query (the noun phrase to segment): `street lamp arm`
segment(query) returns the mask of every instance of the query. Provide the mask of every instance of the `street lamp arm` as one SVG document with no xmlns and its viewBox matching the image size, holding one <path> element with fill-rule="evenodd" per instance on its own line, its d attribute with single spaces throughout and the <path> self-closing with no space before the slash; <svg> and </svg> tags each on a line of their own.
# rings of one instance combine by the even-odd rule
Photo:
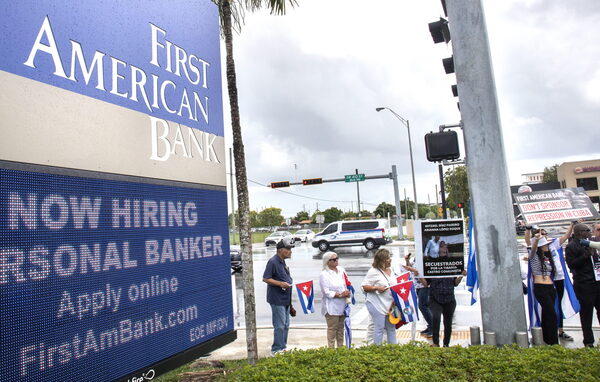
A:
<svg viewBox="0 0 600 382">
<path fill-rule="evenodd" d="M 391 109 L 387 107 L 378 107 L 377 106 L 376 111 L 379 112 L 385 109 L 386 110 L 390 111 L 391 113 L 405 125 L 408 125 L 408 120 L 407 120 L 401 116 Z"/>
<path fill-rule="evenodd" d="M 412 146 L 409 121 L 405 119 L 401 116 L 391 109 L 387 107 L 376 107 L 376 111 L 379 112 L 385 109 L 392 113 L 395 117 L 407 127 L 409 148 L 410 161 L 411 165 L 412 181 L 413 185 L 414 201 L 415 205 L 414 209 L 415 217 L 418 221 L 419 218 L 417 196 L 415 175 L 414 170 L 414 164 L 413 159 Z"/>
</svg>

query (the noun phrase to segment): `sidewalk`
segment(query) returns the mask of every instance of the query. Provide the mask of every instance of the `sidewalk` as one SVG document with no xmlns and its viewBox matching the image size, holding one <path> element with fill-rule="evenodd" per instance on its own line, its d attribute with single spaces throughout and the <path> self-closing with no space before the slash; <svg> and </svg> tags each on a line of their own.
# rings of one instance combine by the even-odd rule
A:
<svg viewBox="0 0 600 382">
<path fill-rule="evenodd" d="M 288 349 L 304 350 L 326 346 L 326 326 L 294 326 L 290 328 L 288 339 Z M 247 357 L 246 340 L 246 329 L 238 329 L 236 341 L 217 350 L 210 354 L 206 359 L 211 360 L 230 360 L 243 359 Z M 268 357 L 273 337 L 273 331 L 271 327 L 259 327 L 257 331 L 258 352 L 259 358 Z M 450 345 L 467 347 L 470 343 L 470 333 L 469 328 L 461 327 L 454 327 Z M 583 348 L 581 329 L 572 327 L 565 327 L 565 331 L 574 338 L 574 341 L 561 341 L 562 345 L 568 348 Z M 356 347 L 365 346 L 366 328 L 353 329 L 353 345 Z M 406 329 L 398 329 L 397 334 L 398 344 L 405 344 L 411 341 L 410 327 Z M 431 340 L 427 339 L 419 334 L 419 326 L 414 340 L 430 344 Z M 600 339 L 600 328 L 594 327 L 594 334 L 596 339 Z"/>
</svg>

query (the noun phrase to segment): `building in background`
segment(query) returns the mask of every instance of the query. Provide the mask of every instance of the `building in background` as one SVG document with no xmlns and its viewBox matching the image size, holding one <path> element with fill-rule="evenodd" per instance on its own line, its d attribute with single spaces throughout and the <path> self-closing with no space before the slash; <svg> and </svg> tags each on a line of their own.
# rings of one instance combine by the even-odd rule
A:
<svg viewBox="0 0 600 382">
<path fill-rule="evenodd" d="M 523 184 L 528 185 L 534 184 L 538 184 L 543 182 L 544 173 L 542 172 L 538 172 L 534 173 L 523 174 L 521 175 L 525 177 L 525 182 L 524 180 Z"/>
<path fill-rule="evenodd" d="M 597 209 L 600 202 L 600 191 L 599 187 L 600 181 L 600 159 L 593 160 L 572 162 L 567 162 L 563 163 L 558 167 L 557 172 L 558 181 L 560 182 L 561 188 L 583 187 L 590 199 Z"/>
</svg>

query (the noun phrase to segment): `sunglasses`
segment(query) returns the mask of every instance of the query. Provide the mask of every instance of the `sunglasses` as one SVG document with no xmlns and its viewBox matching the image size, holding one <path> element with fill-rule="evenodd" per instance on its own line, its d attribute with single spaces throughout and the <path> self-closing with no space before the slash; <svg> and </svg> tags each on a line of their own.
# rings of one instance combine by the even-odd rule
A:
<svg viewBox="0 0 600 382">
<path fill-rule="evenodd" d="M 340 259 L 338 258 L 332 258 L 327 261 L 334 262 L 332 261 L 337 261 Z"/>
</svg>

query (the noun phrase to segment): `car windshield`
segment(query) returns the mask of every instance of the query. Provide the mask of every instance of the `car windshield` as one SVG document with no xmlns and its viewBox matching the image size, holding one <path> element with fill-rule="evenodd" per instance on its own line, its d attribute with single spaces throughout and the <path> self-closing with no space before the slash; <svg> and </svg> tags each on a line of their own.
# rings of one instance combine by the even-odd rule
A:
<svg viewBox="0 0 600 382">
<path fill-rule="evenodd" d="M 297 234 L 304 234 L 307 232 L 303 230 L 300 230 L 295 233 Z"/>
<path fill-rule="evenodd" d="M 275 232 L 270 236 L 276 237 L 280 236 L 284 236 L 283 232 Z"/>
</svg>

